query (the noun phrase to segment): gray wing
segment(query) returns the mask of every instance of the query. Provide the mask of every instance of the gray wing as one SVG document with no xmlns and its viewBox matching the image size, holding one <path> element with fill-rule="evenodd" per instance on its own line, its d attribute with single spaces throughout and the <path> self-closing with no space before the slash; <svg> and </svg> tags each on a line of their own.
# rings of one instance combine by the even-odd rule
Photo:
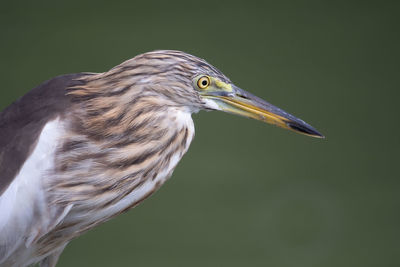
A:
<svg viewBox="0 0 400 267">
<path fill-rule="evenodd" d="M 77 79 L 90 74 L 87 73 L 79 73 L 77 74 L 70 74 L 56 77 L 43 83 L 30 91 L 5 109 L 0 114 L 0 195 L 4 192 L 17 174 L 25 161 L 32 151 L 43 127 L 50 120 L 64 113 L 71 105 L 70 99 L 66 94 L 66 88 L 83 83 Z"/>
</svg>

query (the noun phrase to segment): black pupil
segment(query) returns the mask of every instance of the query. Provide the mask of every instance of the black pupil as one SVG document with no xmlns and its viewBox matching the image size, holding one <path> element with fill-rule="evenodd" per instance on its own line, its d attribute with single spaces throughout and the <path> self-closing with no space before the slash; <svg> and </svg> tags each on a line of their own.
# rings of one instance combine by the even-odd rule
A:
<svg viewBox="0 0 400 267">
<path fill-rule="evenodd" d="M 203 86 L 205 86 L 209 83 L 205 80 L 203 80 L 202 83 Z"/>
</svg>

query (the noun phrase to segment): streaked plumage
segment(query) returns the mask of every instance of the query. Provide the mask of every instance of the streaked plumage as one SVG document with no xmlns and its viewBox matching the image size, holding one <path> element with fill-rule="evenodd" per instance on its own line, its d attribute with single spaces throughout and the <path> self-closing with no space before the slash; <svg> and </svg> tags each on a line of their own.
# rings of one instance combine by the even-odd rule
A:
<svg viewBox="0 0 400 267">
<path fill-rule="evenodd" d="M 54 266 L 65 245 L 72 239 L 99 224 L 137 205 L 161 186 L 171 175 L 176 165 L 187 150 L 195 133 L 191 114 L 203 109 L 220 109 L 259 119 L 311 135 L 320 135 L 312 127 L 282 111 L 237 88 L 218 70 L 199 58 L 177 51 L 155 51 L 140 55 L 104 73 L 82 73 L 57 77 L 37 87 L 0 113 L 0 226 L 0 266 L 24 266 L 38 262 L 43 266 Z M 195 85 L 200 77 L 207 77 L 209 83 L 203 91 L 201 84 Z M 246 113 L 253 102 L 259 110 L 267 110 L 262 114 L 253 107 L 252 116 Z M 237 96 L 241 97 L 246 104 L 237 112 Z"/>
</svg>

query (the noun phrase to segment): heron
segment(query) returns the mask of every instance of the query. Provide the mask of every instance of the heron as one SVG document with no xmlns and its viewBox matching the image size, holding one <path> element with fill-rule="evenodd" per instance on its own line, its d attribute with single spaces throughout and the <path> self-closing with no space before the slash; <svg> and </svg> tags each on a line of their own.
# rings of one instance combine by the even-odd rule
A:
<svg viewBox="0 0 400 267">
<path fill-rule="evenodd" d="M 136 206 L 157 190 L 171 175 L 178 162 L 188 149 L 194 135 L 194 125 L 191 115 L 202 110 L 218 110 L 259 120 L 310 136 L 323 138 L 322 134 L 305 122 L 238 87 L 219 70 L 202 59 L 180 51 L 170 50 L 158 50 L 138 55 L 103 73 L 80 73 L 63 75 L 51 79 L 36 87 L 7 107 L 0 114 L 0 266 L 27 266 L 39 263 L 41 267 L 55 267 L 62 251 L 70 241 L 96 226 Z"/>
</svg>

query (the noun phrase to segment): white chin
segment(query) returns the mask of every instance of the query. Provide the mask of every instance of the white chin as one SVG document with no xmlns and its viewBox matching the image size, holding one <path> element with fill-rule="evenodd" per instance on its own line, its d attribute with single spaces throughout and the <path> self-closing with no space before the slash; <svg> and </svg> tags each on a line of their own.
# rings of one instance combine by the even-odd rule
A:
<svg viewBox="0 0 400 267">
<path fill-rule="evenodd" d="M 217 110 L 221 110 L 221 109 L 217 103 L 213 100 L 211 99 L 203 98 L 204 104 L 205 102 L 205 107 L 209 108 L 207 109 Z"/>
</svg>

